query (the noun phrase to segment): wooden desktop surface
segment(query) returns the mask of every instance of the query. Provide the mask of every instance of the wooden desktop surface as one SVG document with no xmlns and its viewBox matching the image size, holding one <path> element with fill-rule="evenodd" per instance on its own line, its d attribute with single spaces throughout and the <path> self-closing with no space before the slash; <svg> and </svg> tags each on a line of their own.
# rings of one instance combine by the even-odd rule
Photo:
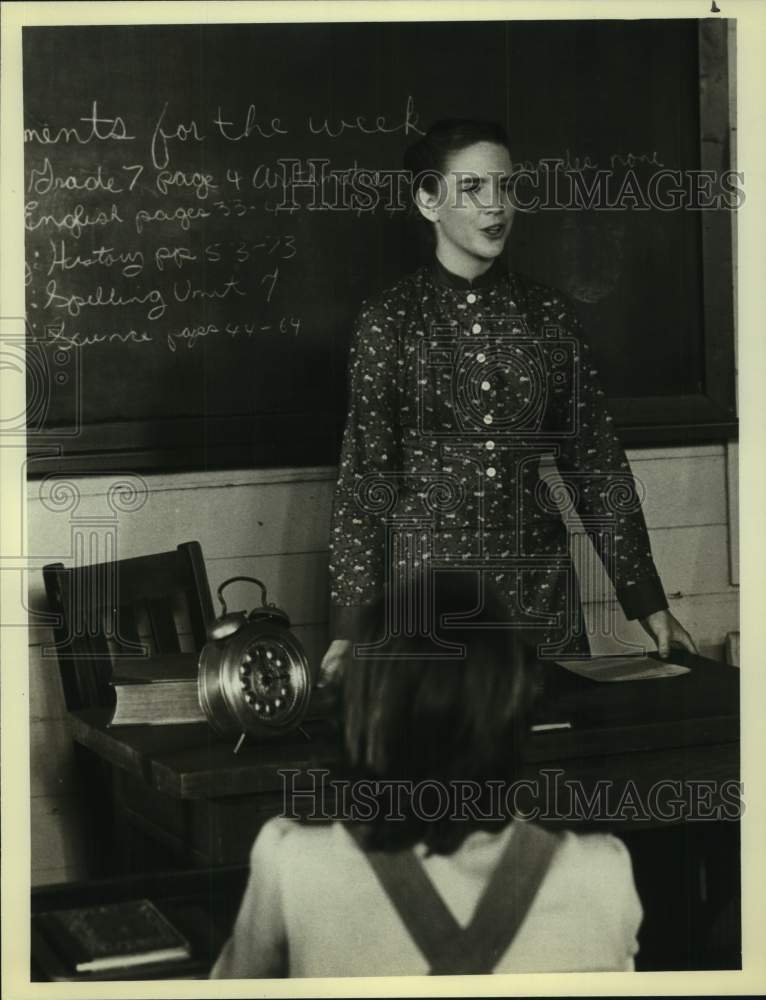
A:
<svg viewBox="0 0 766 1000">
<path fill-rule="evenodd" d="M 682 783 L 682 794 L 692 802 L 678 819 L 711 818 L 716 809 L 728 808 L 725 818 L 733 818 L 740 770 L 739 727 L 739 670 L 716 661 L 674 650 L 673 660 L 691 668 L 688 674 L 661 679 L 626 682 L 591 682 L 551 664 L 544 667 L 543 691 L 533 722 L 570 722 L 570 729 L 531 733 L 524 749 L 523 776 L 539 778 L 541 773 L 561 768 L 563 780 L 578 782 L 586 792 L 605 780 L 610 781 L 612 802 L 634 791 L 651 807 L 651 797 L 663 784 Z M 635 824 L 636 817 L 628 812 L 615 816 L 611 826 L 620 831 Z M 666 825 L 670 811 L 663 805 L 661 816 L 654 813 L 639 820 L 645 825 Z M 702 785 L 710 787 L 697 802 L 694 798 Z"/>
<path fill-rule="evenodd" d="M 598 777 L 642 782 L 665 779 L 725 781 L 739 778 L 739 670 L 715 661 L 685 653 L 675 653 L 675 659 L 692 668 L 689 674 L 660 680 L 602 683 L 581 679 L 552 664 L 543 668 L 541 697 L 532 722 L 568 722 L 572 728 L 530 733 L 523 750 L 525 775 L 560 764 L 569 777 L 587 779 Z M 309 738 L 296 731 L 266 743 L 247 741 L 235 755 L 235 740 L 222 740 L 206 724 L 108 727 L 109 710 L 89 709 L 70 714 L 74 738 L 114 765 L 130 773 L 157 791 L 178 799 L 203 799 L 277 792 L 283 785 L 278 769 L 334 769 L 339 760 L 337 736 L 329 724 L 320 720 L 307 722 L 303 727 Z"/>
</svg>

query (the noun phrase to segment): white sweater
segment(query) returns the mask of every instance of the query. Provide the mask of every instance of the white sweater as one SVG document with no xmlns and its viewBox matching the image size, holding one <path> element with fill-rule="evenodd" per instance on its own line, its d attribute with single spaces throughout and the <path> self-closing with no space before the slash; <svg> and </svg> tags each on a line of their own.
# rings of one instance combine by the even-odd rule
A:
<svg viewBox="0 0 766 1000">
<path fill-rule="evenodd" d="M 411 939 L 366 858 L 342 825 L 302 825 L 287 819 L 272 819 L 263 826 L 251 850 L 249 880 L 233 932 L 211 972 L 211 978 L 230 978 L 425 975 L 429 965 Z M 576 835 L 567 831 L 533 903 L 516 936 L 493 972 L 564 972 L 633 969 L 642 910 L 634 885 L 630 855 L 620 840 L 606 834 Z M 436 888 L 459 923 L 465 927 L 514 828 L 512 823 L 499 833 L 474 832 L 453 855 L 425 857 L 422 844 L 414 848 Z"/>
</svg>

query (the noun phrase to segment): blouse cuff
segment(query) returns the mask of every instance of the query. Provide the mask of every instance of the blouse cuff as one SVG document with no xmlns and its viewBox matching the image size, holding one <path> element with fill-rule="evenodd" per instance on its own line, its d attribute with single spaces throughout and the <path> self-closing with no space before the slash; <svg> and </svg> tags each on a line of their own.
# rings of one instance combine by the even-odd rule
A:
<svg viewBox="0 0 766 1000">
<path fill-rule="evenodd" d="M 368 629 L 370 616 L 370 607 L 366 605 L 343 606 L 331 604 L 329 618 L 329 640 L 340 639 L 355 641 L 361 641 L 366 637 Z"/>
<path fill-rule="evenodd" d="M 616 588 L 616 595 L 627 619 L 632 620 L 646 617 L 651 614 L 669 608 L 662 584 L 655 569 L 651 575 L 638 580 L 635 584 Z"/>
</svg>

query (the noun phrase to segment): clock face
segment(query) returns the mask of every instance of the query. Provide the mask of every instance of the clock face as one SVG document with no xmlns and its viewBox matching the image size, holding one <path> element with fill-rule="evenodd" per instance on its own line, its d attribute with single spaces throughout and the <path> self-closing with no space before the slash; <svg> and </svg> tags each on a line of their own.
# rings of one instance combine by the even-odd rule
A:
<svg viewBox="0 0 766 1000">
<path fill-rule="evenodd" d="M 295 669 L 290 650 L 283 644 L 271 637 L 261 637 L 249 644 L 242 657 L 239 668 L 240 684 L 247 703 L 254 714 L 264 721 L 279 722 L 291 713 L 297 697 Z"/>
</svg>

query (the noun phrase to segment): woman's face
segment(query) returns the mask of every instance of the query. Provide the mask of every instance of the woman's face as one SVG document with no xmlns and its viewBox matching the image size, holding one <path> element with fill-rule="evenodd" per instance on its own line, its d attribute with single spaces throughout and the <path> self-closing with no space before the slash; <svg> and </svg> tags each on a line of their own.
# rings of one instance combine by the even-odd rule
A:
<svg viewBox="0 0 766 1000">
<path fill-rule="evenodd" d="M 469 278 L 483 273 L 502 252 L 511 227 L 514 213 L 508 185 L 511 168 L 510 154 L 504 146 L 489 142 L 479 142 L 450 155 L 445 166 L 445 177 L 438 194 L 430 194 L 421 187 L 417 204 L 424 217 L 434 224 L 439 260 L 450 270 Z"/>
</svg>

